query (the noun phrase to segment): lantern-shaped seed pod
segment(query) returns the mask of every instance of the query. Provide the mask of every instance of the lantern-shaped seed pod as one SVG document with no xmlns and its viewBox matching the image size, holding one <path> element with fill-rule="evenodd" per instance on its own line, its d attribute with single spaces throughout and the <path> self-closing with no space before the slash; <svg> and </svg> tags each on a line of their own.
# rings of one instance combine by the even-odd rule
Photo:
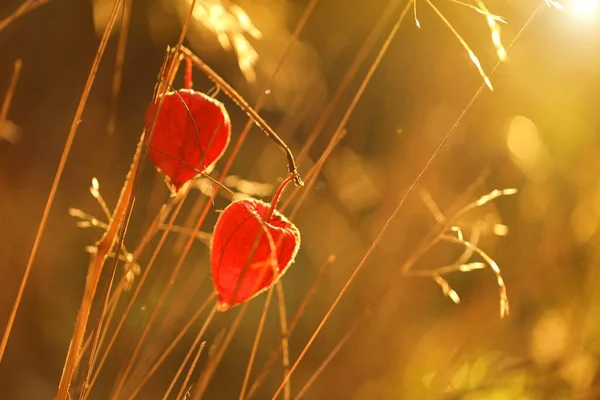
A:
<svg viewBox="0 0 600 400">
<path fill-rule="evenodd" d="M 296 226 L 275 209 L 280 194 L 290 178 L 280 186 L 271 204 L 256 199 L 246 199 L 232 202 L 221 214 L 215 226 L 211 246 L 211 266 L 213 282 L 219 298 L 218 309 L 222 311 L 248 300 L 272 285 L 274 281 L 282 276 L 293 262 L 300 246 L 300 233 Z"/>
<path fill-rule="evenodd" d="M 146 120 L 147 138 L 150 147 L 149 154 L 150 158 L 156 167 L 167 177 L 170 184 L 175 192 L 197 175 L 198 171 L 203 172 L 222 156 L 230 140 L 231 132 L 231 125 L 229 116 L 223 104 L 203 93 L 188 89 L 181 89 L 176 91 L 167 92 L 164 96 L 163 104 L 156 119 L 160 97 L 148 108 Z"/>
</svg>

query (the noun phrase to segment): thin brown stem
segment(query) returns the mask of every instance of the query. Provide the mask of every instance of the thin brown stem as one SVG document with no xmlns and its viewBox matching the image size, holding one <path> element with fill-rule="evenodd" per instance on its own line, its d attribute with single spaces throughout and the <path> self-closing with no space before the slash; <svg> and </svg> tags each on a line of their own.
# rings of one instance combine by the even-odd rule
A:
<svg viewBox="0 0 600 400">
<path fill-rule="evenodd" d="M 166 392 L 163 397 L 163 400 L 167 400 L 171 392 L 174 388 L 177 381 L 182 373 L 185 366 L 189 360 L 192 355 L 195 348 L 199 346 L 201 340 L 204 336 L 206 331 L 214 316 L 217 310 L 216 306 L 213 307 L 202 326 L 184 359 L 172 380 Z M 189 381 L 189 373 L 186 377 L 182 386 L 182 392 Z M 189 371 L 190 375 L 194 369 L 195 363 L 190 367 Z M 200 345 L 200 349 L 198 350 L 198 356 L 202 350 L 203 345 Z M 181 397 L 178 394 L 177 398 Z"/>
<path fill-rule="evenodd" d="M 117 325 L 106 348 L 93 377 L 88 386 L 87 398 L 89 395 L 113 346 L 119 334 L 125 323 L 126 319 L 130 312 L 154 264 L 170 230 L 168 227 L 164 231 L 145 269 L 133 294 L 128 303 L 126 308 Z M 176 208 L 169 219 L 168 226 L 173 224 L 183 205 L 187 194 L 187 193 L 180 199 Z"/>
<path fill-rule="evenodd" d="M 175 400 L 184 400 L 188 398 L 190 387 L 186 392 L 186 388 L 189 383 L 192 374 L 195 369 L 201 355 L 206 344 L 206 340 L 200 344 L 200 345 L 195 357 L 190 367 L 178 394 Z"/>
<path fill-rule="evenodd" d="M 168 222 L 168 227 L 164 231 L 151 257 L 131 299 L 111 339 L 103 357 L 102 364 L 121 329 L 140 291 L 148 276 L 151 269 L 154 264 L 170 230 L 170 226 L 172 226 L 183 205 L 185 199 L 189 191 L 189 187 L 188 190 L 180 201 Z M 123 374 L 115 387 L 115 398 L 120 393 L 135 359 L 139 353 L 144 342 L 149 332 L 150 322 L 149 322 L 139 339 L 133 354 Z M 154 309 L 150 317 L 150 321 L 155 319 L 162 303 L 161 300 Z M 164 302 L 165 293 L 160 297 Z M 99 373 L 101 365 L 96 372 Z M 90 383 L 90 387 L 95 380 L 95 379 Z"/>
<path fill-rule="evenodd" d="M 297 212 L 300 206 L 306 197 L 311 191 L 312 187 L 317 181 L 320 172 L 325 163 L 341 140 L 346 135 L 346 130 L 338 130 L 332 137 L 327 147 L 316 162 L 311 168 L 307 174 L 307 183 L 306 187 L 302 193 L 302 197 L 297 203 L 290 216 L 291 219 Z M 299 192 L 298 188 L 295 189 L 291 196 L 287 198 L 281 208 L 281 211 L 287 209 L 293 199 Z"/>
<path fill-rule="evenodd" d="M 287 337 L 289 338 L 304 314 L 309 303 L 316 291 L 324 276 L 327 269 L 335 260 L 335 256 L 330 255 L 326 261 L 321 266 L 317 275 L 306 292 L 297 310 L 294 315 L 287 331 Z M 259 373 L 257 378 L 252 385 L 246 397 L 247 400 L 253 398 L 264 382 L 271 369 L 277 360 L 283 345 L 281 341 L 278 346 L 273 349 L 267 361 Z M 289 369 L 289 361 L 287 366 Z"/>
<path fill-rule="evenodd" d="M 229 97 L 260 127 L 263 132 L 281 148 L 286 155 L 288 163 L 288 169 L 290 173 L 294 178 L 296 185 L 303 186 L 302 180 L 298 172 L 295 160 L 291 151 L 287 145 L 260 116 L 257 111 L 246 102 L 241 95 L 198 57 L 185 47 L 181 48 L 182 53 L 190 59 L 196 68 L 200 69 L 205 75 Z"/>
<path fill-rule="evenodd" d="M 192 398 L 194 400 L 198 400 L 203 396 L 214 373 L 237 330 L 248 309 L 249 302 L 245 302 L 241 307 L 225 338 L 218 351 L 213 358 L 210 359 L 206 369 L 199 378 Z"/>
<path fill-rule="evenodd" d="M 88 96 L 91 90 L 100 61 L 104 53 L 108 39 L 113 28 L 120 0 L 116 0 L 94 60 L 68 135 L 48 198 L 46 204 L 43 215 L 38 228 L 31 253 L 18 291 L 17 296 L 7 323 L 0 346 L 0 360 L 1 362 L 16 315 L 37 251 L 56 192 L 73 142 L 80 119 L 86 104 Z M 74 363 L 78 357 L 78 353 L 81 341 L 77 342 L 75 336 L 70 343 L 76 346 L 74 353 L 71 357 L 71 365 L 64 365 L 68 367 L 67 374 L 64 381 L 61 377 L 62 389 L 59 389 L 59 399 L 66 398 L 68 388 L 73 372 Z M 27 2 L 17 11 L 22 10 L 20 14 L 16 14 L 16 18 L 35 6 L 31 3 L 26 8 Z M 7 25 L 0 24 L 0 31 Z M 82 340 L 84 332 L 80 332 Z"/>
<path fill-rule="evenodd" d="M 51 0 L 26 0 L 10 15 L 1 20 L 0 21 L 0 33 L 8 26 L 29 12 L 34 10 L 40 6 L 46 4 Z"/>
<path fill-rule="evenodd" d="M 133 0 L 125 0 L 122 16 L 116 57 L 115 62 L 115 68 L 112 85 L 111 106 L 111 110 L 107 127 L 108 136 L 113 136 L 115 132 L 118 113 L 117 109 L 121 88 L 124 62 L 126 53 L 128 36 L 130 27 L 131 15 Z"/>
<path fill-rule="evenodd" d="M 388 4 L 382 15 L 356 55 L 350 66 L 344 75 L 341 82 L 333 96 L 324 109 L 314 127 L 297 156 L 298 163 L 301 163 L 331 117 L 335 109 L 342 98 L 343 94 L 358 72 L 359 68 L 364 62 L 366 58 L 374 47 L 375 42 L 379 37 L 390 20 L 398 6 L 399 0 L 388 1 Z"/>
<path fill-rule="evenodd" d="M 362 268 L 396 216 L 406 200 L 414 190 L 450 138 L 462 121 L 468 110 L 470 110 L 476 100 L 485 88 L 485 84 L 481 84 L 475 93 L 446 134 L 417 176 L 407 191 L 403 196 L 376 238 L 345 284 L 328 311 L 311 337 L 294 364 L 290 372 L 283 380 L 288 380 L 310 347 L 344 294 L 347 290 L 350 284 Z M 543 1 L 536 9 L 517 34 L 508 49 L 510 49 L 525 29 L 543 7 L 544 3 Z M 372 304 L 364 310 L 362 314 L 369 314 L 379 302 L 389 291 L 393 283 L 392 279 L 389 285 L 384 289 Z M 282 383 L 272 399 L 276 399 L 283 387 Z M 499 64 L 498 63 L 489 75 L 493 75 Z M 360 320 L 365 320 L 361 314 Z M 409 0 L 408 7 L 412 4 Z"/>
<path fill-rule="evenodd" d="M 294 178 L 291 174 L 290 176 L 283 181 L 280 185 L 275 193 L 271 202 L 269 208 L 263 218 L 267 223 L 271 219 L 274 212 L 275 211 L 279 201 L 283 192 L 287 186 Z"/>
<path fill-rule="evenodd" d="M 80 399 L 84 398 L 86 392 L 87 384 L 91 378 L 93 370 L 95 364 L 99 349 L 101 349 L 103 343 L 107 333 L 108 333 L 109 323 L 103 325 L 98 324 L 97 331 L 100 333 L 95 342 L 96 349 L 92 348 L 86 376 L 81 386 Z M 113 302 L 109 301 L 108 306 L 107 322 L 111 320 L 114 314 L 118 300 L 122 291 L 122 286 L 118 285 L 111 300 L 116 299 Z M 85 352 L 87 345 L 91 342 L 92 334 L 82 347 L 82 353 Z"/>
<path fill-rule="evenodd" d="M 277 297 L 277 301 L 279 316 L 281 337 L 282 363 L 284 377 L 289 371 L 290 366 L 289 351 L 289 345 L 288 341 L 289 331 L 287 317 L 287 311 L 285 303 L 285 293 L 281 281 L 276 282 Z M 290 400 L 291 396 L 291 383 L 289 380 L 284 388 L 284 400 Z"/>
<path fill-rule="evenodd" d="M 327 356 L 323 362 L 315 369 L 310 377 L 295 397 L 294 399 L 297 400 L 301 399 L 306 393 L 306 392 L 310 387 L 313 384 L 323 371 L 335 357 L 347 342 L 355 331 L 364 320 L 373 311 L 369 308 L 368 312 L 363 313 L 360 317 L 354 321 L 354 322 L 341 339 L 339 339 L 337 344 Z"/>
<path fill-rule="evenodd" d="M 279 396 L 285 385 L 285 382 L 289 380 L 291 376 L 320 332 L 349 287 L 365 264 L 368 259 L 381 240 L 383 236 L 407 199 L 428 169 L 433 159 L 431 159 L 418 176 L 401 200 L 389 219 L 386 222 L 384 226 L 361 261 L 357 266 L 345 284 L 306 345 L 275 393 L 272 400 L 274 400 Z M 340 124 L 340 128 L 345 126 L 347 120 L 353 107 L 357 104 L 360 97 L 359 94 L 362 94 L 394 38 L 411 5 L 412 0 L 407 3 L 398 20 L 392 29 L 361 85 L 357 93 Z M 438 157 L 436 152 L 435 157 Z"/>
<path fill-rule="evenodd" d="M 156 127 L 158 116 L 161 110 L 164 101 L 165 95 L 174 77 L 174 73 L 177 69 L 181 60 L 180 53 L 183 41 L 185 37 L 196 2 L 196 0 L 192 0 L 185 19 L 178 42 L 175 48 L 174 57 L 168 67 L 167 79 L 166 84 L 159 84 L 159 103 L 157 109 L 156 116 L 153 120 L 153 124 L 149 133 L 147 144 L 151 143 L 152 136 Z M 117 383 L 114 393 L 114 397 L 118 398 L 121 391 L 134 362 L 136 357 L 140 350 L 144 340 L 141 338 L 121 378 Z M 155 318 L 160 307 L 158 304 L 152 313 L 151 320 Z M 151 325 L 150 321 L 144 332 L 147 336 L 147 334 Z M 163 291 L 164 295 L 160 296 L 163 301 L 166 296 L 166 291 Z"/>
<path fill-rule="evenodd" d="M 44 232 L 50 209 L 53 203 L 66 162 L 70 153 L 71 147 L 75 137 L 79 123 L 95 78 L 98 68 L 115 21 L 120 2 L 122 0 L 116 0 L 113 9 L 100 43 L 77 108 L 70 129 L 46 203 L 43 213 L 23 276 L 19 287 L 18 292 L 7 323 L 0 344 L 0 363 L 2 359 L 22 297 L 26 285 L 33 265 L 42 236 Z M 29 8 L 17 15 L 19 16 L 26 12 Z M 0 25 L 0 32 L 4 26 Z"/>
<path fill-rule="evenodd" d="M 251 351 L 245 374 L 243 382 L 241 392 L 240 390 L 239 400 L 243 400 L 249 381 L 252 369 L 258 348 L 260 340 L 265 324 L 269 306 L 270 305 L 273 293 L 273 290 L 269 290 L 266 297 L 265 304 L 264 304 L 259 323 L 255 337 Z"/>
<path fill-rule="evenodd" d="M 196 322 L 209 304 L 215 297 L 217 293 L 212 292 L 202 305 L 188 321 L 186 325 L 181 330 L 165 350 L 156 362 L 154 362 L 152 367 L 139 383 L 136 384 L 133 392 L 129 397 L 130 400 L 134 399 L 144 386 L 167 358 L 189 330 Z"/>
<path fill-rule="evenodd" d="M 130 199 L 133 195 L 134 185 L 134 177 L 140 164 L 144 136 L 142 133 L 127 179 L 108 229 L 98 243 L 96 253 L 92 255 L 92 259 L 89 266 L 83 297 L 77 317 L 74 331 L 63 370 L 56 399 L 62 400 L 67 399 L 69 389 L 77 364 L 93 302 L 104 264 L 108 258 L 108 254 L 116 244 L 121 226 L 125 221 L 126 213 Z M 116 263 L 118 258 L 114 257 Z"/>
</svg>

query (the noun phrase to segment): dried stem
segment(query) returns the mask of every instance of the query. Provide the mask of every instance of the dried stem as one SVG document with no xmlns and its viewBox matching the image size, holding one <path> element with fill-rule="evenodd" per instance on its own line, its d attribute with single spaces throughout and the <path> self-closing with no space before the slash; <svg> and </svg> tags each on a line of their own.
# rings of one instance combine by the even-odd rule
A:
<svg viewBox="0 0 600 400">
<path fill-rule="evenodd" d="M 192 396 L 192 400 L 198 400 L 203 396 L 214 373 L 224 354 L 235 334 L 247 310 L 250 303 L 248 301 L 242 305 L 223 342 L 214 357 L 210 359 L 205 371 L 201 375 L 199 378 Z"/>
<path fill-rule="evenodd" d="M 320 172 L 326 161 L 340 141 L 346 134 L 346 130 L 338 130 L 332 137 L 327 147 L 313 166 L 307 175 L 308 183 L 300 199 L 296 204 L 290 215 L 290 219 L 294 218 L 305 198 L 311 191 L 312 187 L 317 181 Z M 294 188 L 296 189 L 288 199 L 284 203 L 281 209 L 284 210 L 288 207 L 295 196 L 298 192 L 298 188 Z"/>
<path fill-rule="evenodd" d="M 89 74 L 64 147 L 61 157 L 37 232 L 24 274 L 22 278 L 15 302 L 11 311 L 0 345 L 0 362 L 1 362 L 22 297 L 41 239 L 46 224 L 50 209 L 53 203 L 54 199 L 76 132 L 92 86 L 109 37 L 115 22 L 120 0 L 115 0 L 112 12 L 102 38 Z M 9 23 L 23 14 L 36 5 L 32 2 L 27 2 L 13 15 L 13 19 L 0 25 L 0 31 Z M 58 392 L 65 396 L 68 389 L 68 384 L 63 384 L 63 390 Z M 77 347 L 75 353 L 79 352 L 79 347 L 82 343 L 76 343 Z M 66 371 L 71 375 L 68 378 L 69 383 L 72 375 L 73 371 Z M 72 363 L 79 357 L 75 356 L 71 359 Z"/>
<path fill-rule="evenodd" d="M 194 349 L 199 346 L 200 342 L 213 318 L 217 310 L 214 305 L 198 333 L 194 341 L 175 375 L 172 380 L 166 392 L 163 397 L 163 400 L 167 400 L 171 392 L 174 388 L 176 383 L 184 368 L 192 354 Z M 189 368 L 189 373 L 186 377 L 182 386 L 182 392 L 189 381 L 189 376 L 195 367 L 195 363 Z M 198 351 L 198 356 L 204 346 L 205 345 L 201 345 Z M 181 398 L 181 392 L 177 397 L 177 398 Z M 131 396 L 132 399 L 134 396 Z"/>
<path fill-rule="evenodd" d="M 309 288 L 306 292 L 302 300 L 289 325 L 287 332 L 288 338 L 292 334 L 305 312 L 308 305 L 322 280 L 327 269 L 335 260 L 335 256 L 331 255 L 322 265 L 317 275 Z M 271 369 L 277 360 L 283 345 L 281 341 L 278 346 L 273 349 L 267 361 L 259 373 L 257 378 L 252 385 L 246 397 L 247 400 L 255 396 L 262 385 Z"/>
<path fill-rule="evenodd" d="M 290 379 L 291 374 L 293 373 L 320 332 L 349 287 L 366 263 L 370 256 L 381 240 L 391 224 L 408 198 L 412 193 L 441 151 L 466 112 L 465 109 L 454 126 L 443 139 L 402 198 L 362 259 L 352 273 L 318 326 L 289 372 L 285 377 L 272 398 L 276 399 L 282 391 L 286 381 Z M 387 50 L 393 38 L 394 38 L 412 3 L 410 0 L 403 10 L 399 19 L 392 29 L 361 86 L 364 87 L 376 69 Z M 359 100 L 355 98 L 352 104 L 355 104 Z M 478 91 L 475 97 L 477 97 L 480 91 Z M 470 105 L 475 101 L 472 99 Z M 467 109 L 471 107 L 468 104 Z"/>
<path fill-rule="evenodd" d="M 180 53 L 183 41 L 186 35 L 192 13 L 196 4 L 196 0 L 192 0 L 185 19 L 178 42 L 175 48 L 174 55 L 171 63 L 169 63 L 167 77 L 168 77 L 167 84 L 159 85 L 158 107 L 157 108 L 156 115 L 149 133 L 147 144 L 151 143 L 151 139 L 154 132 L 161 109 L 165 98 L 165 94 L 171 84 L 172 80 L 181 60 Z M 118 381 L 114 391 L 114 397 L 118 398 L 121 391 L 138 353 L 144 340 L 141 338 L 120 380 Z M 151 321 L 155 318 L 160 307 L 160 304 L 166 296 L 166 289 L 161 296 L 161 300 L 151 315 Z M 151 323 L 149 322 L 142 336 L 147 335 Z M 177 269 L 174 273 L 176 275 L 178 271 Z"/>
<path fill-rule="evenodd" d="M 253 364 L 257 353 L 261 335 L 264 327 L 269 306 L 270 305 L 273 293 L 273 290 L 269 290 L 264 305 L 255 337 L 247 366 L 241 390 L 239 396 L 239 400 L 243 400 L 248 386 Z"/>
<path fill-rule="evenodd" d="M 484 252 L 476 246 L 460 237 L 458 237 L 448 235 L 444 235 L 443 240 L 453 243 L 460 244 L 480 255 L 490 266 L 496 277 L 500 295 L 500 313 L 501 319 L 509 314 L 509 304 L 505 285 L 499 268 L 495 261 Z"/>
<path fill-rule="evenodd" d="M 119 98 L 121 89 L 124 60 L 126 55 L 127 43 L 130 26 L 132 8 L 133 0 L 123 0 L 125 1 L 123 10 L 116 57 L 115 64 L 115 69 L 113 77 L 112 87 L 111 110 L 107 127 L 108 136 L 113 136 L 116 130 L 116 124 L 118 113 L 117 111 Z"/>
<path fill-rule="evenodd" d="M 0 33 L 8 26 L 15 21 L 29 12 L 32 11 L 40 6 L 46 4 L 51 0 L 27 0 L 22 3 L 22 5 L 10 15 L 0 21 Z"/>
<path fill-rule="evenodd" d="M 301 163 L 308 152 L 332 115 L 346 89 L 355 77 L 360 67 L 373 48 L 376 40 L 377 40 L 390 20 L 398 6 L 399 0 L 388 1 L 388 4 L 382 15 L 356 55 L 350 66 L 344 75 L 340 84 L 335 93 L 324 109 L 314 127 L 297 156 L 298 163 Z"/>
<path fill-rule="evenodd" d="M 288 373 L 290 368 L 289 349 L 288 336 L 289 338 L 289 331 L 287 317 L 287 311 L 285 303 L 285 293 L 281 281 L 278 281 L 275 287 L 277 291 L 277 301 L 279 316 L 281 337 L 282 363 L 284 375 Z M 284 400 L 290 400 L 291 396 L 291 383 L 289 380 L 284 388 Z"/>
<path fill-rule="evenodd" d="M 454 132 L 483 90 L 486 86 L 482 84 L 475 93 L 458 117 L 454 124 L 446 134 L 434 152 L 420 172 L 398 204 L 363 258 L 353 272 L 331 306 L 291 369 L 289 374 L 284 379 L 284 383 L 290 376 L 296 368 L 319 333 L 351 283 L 364 265 L 372 252 L 386 232 L 389 225 L 396 216 L 408 197 L 414 190 L 422 178 Z M 390 279 L 390 284 L 377 297 L 371 306 L 367 307 L 359 317 L 361 321 L 376 307 L 379 302 L 389 291 L 394 281 Z M 510 49 L 516 41 L 542 8 L 544 3 L 541 3 L 532 14 L 519 31 L 508 48 Z M 276 399 L 283 387 L 282 383 L 272 399 Z M 498 65 L 490 72 L 490 77 L 494 73 Z"/>
<path fill-rule="evenodd" d="M 114 397 L 118 398 L 118 396 L 122 390 L 134 362 L 137 357 L 153 323 L 157 316 L 160 309 L 166 298 L 167 292 L 174 281 L 174 278 L 179 271 L 180 266 L 175 268 L 167 285 L 161 294 L 159 299 L 149 318 L 148 324 L 139 338 L 132 356 L 131 357 L 124 372 L 115 387 L 114 393 Z M 169 227 L 164 231 L 156 248 L 143 274 L 123 316 L 117 327 L 117 329 L 113 335 L 113 340 L 117 336 L 123 323 L 130 311 L 136 298 L 145 282 L 150 270 L 158 256 L 158 255 L 170 230 L 170 228 L 179 212 L 189 191 L 189 186 L 187 190 L 169 221 Z M 107 355 L 110 348 L 107 348 L 106 353 Z"/>
<path fill-rule="evenodd" d="M 242 109 L 261 129 L 273 141 L 285 152 L 288 162 L 288 169 L 290 173 L 294 178 L 296 185 L 303 186 L 302 180 L 298 172 L 294 157 L 291 151 L 287 145 L 260 116 L 243 98 L 240 94 L 199 58 L 188 49 L 182 46 L 181 50 L 185 56 L 189 57 L 194 65 L 199 69 L 216 85 Z"/>
<path fill-rule="evenodd" d="M 88 271 L 83 297 L 75 325 L 74 333 L 72 337 L 60 382 L 56 399 L 63 400 L 68 399 L 68 391 L 75 371 L 86 329 L 93 302 L 104 264 L 108 257 L 109 253 L 115 245 L 122 225 L 125 221 L 125 215 L 128 207 L 129 201 L 133 194 L 134 184 L 134 177 L 139 167 L 144 137 L 142 133 L 134 159 L 112 219 L 107 230 L 97 245 L 97 252 L 93 254 Z"/>
<path fill-rule="evenodd" d="M 425 0 L 428 4 L 434 11 L 448 28 L 450 29 L 453 34 L 459 41 L 463 47 L 468 53 L 471 60 L 478 70 L 486 85 L 490 91 L 493 91 L 493 87 L 489 78 L 486 74 L 481 65 L 479 60 L 474 53 L 470 48 L 467 43 L 447 19 L 439 10 L 430 0 Z"/>
<path fill-rule="evenodd" d="M 125 323 L 126 319 L 130 312 L 152 268 L 160 250 L 164 244 L 167 235 L 170 230 L 169 228 L 173 223 L 184 203 L 185 195 L 179 202 L 176 208 L 169 219 L 168 225 L 155 248 L 153 253 L 146 267 L 132 296 L 111 337 L 93 377 L 88 386 L 88 391 L 86 395 L 86 399 L 88 397 L 110 352 L 121 330 Z"/>
<path fill-rule="evenodd" d="M 273 197 L 269 208 L 265 214 L 263 218 L 266 222 L 270 221 L 274 212 L 275 211 L 279 201 L 283 192 L 287 186 L 295 177 L 291 175 L 283 181 L 278 188 Z"/>
<path fill-rule="evenodd" d="M 194 325 L 210 302 L 216 297 L 216 293 L 212 292 L 202 305 L 188 321 L 186 325 L 181 330 L 179 333 L 165 350 L 156 362 L 154 362 L 152 367 L 144 377 L 139 384 L 136 384 L 133 393 L 129 396 L 129 400 L 135 398 L 142 388 L 154 374 L 174 349 L 176 346 L 183 338 L 190 328 Z"/>
<path fill-rule="evenodd" d="M 180 391 L 177 396 L 175 400 L 184 400 L 189 397 L 189 388 L 186 392 L 186 388 L 193 372 L 194 371 L 198 361 L 206 344 L 206 340 L 200 344 L 197 352 L 195 357 L 182 384 Z"/>
</svg>

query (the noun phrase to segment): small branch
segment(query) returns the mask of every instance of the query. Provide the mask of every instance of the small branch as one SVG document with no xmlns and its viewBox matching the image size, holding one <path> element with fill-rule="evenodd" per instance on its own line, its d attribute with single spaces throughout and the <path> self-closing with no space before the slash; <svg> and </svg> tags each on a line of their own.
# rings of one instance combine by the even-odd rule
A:
<svg viewBox="0 0 600 400">
<path fill-rule="evenodd" d="M 26 0 L 21 6 L 10 15 L 0 21 L 0 33 L 9 25 L 15 21 L 29 12 L 32 11 L 40 6 L 46 4 L 51 0 Z"/>
<path fill-rule="evenodd" d="M 476 246 L 462 238 L 458 238 L 454 236 L 447 235 L 443 235 L 442 239 L 448 242 L 460 244 L 472 250 L 483 258 L 490 266 L 496 277 L 500 295 L 500 314 L 502 318 L 509 314 L 509 305 L 506 287 L 499 268 L 495 261 L 482 250 Z"/>
<path fill-rule="evenodd" d="M 216 85 L 242 109 L 261 129 L 273 141 L 286 153 L 288 164 L 288 171 L 293 175 L 296 186 L 303 186 L 303 182 L 298 172 L 294 157 L 291 151 L 287 145 L 260 116 L 243 98 L 240 94 L 236 91 L 215 72 L 191 51 L 182 45 L 181 51 L 185 56 L 189 57 L 194 65 L 199 69 Z"/>
<path fill-rule="evenodd" d="M 422 189 L 420 192 L 421 199 L 436 221 L 442 226 L 446 221 L 445 217 L 433 199 L 430 193 L 426 190 Z"/>
</svg>

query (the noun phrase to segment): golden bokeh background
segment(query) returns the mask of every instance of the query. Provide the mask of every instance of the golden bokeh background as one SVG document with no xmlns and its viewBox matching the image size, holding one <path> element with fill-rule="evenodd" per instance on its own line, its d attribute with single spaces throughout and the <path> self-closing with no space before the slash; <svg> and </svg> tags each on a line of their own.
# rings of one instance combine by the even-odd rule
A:
<svg viewBox="0 0 600 400">
<path fill-rule="evenodd" d="M 470 56 L 426 1 L 417 1 L 418 28 L 411 9 L 345 127 L 346 133 L 327 160 L 294 220 L 302 233 L 301 254 L 282 280 L 289 319 L 295 313 L 325 263 L 324 274 L 290 341 L 290 358 L 293 363 L 341 289 L 437 146 L 460 118 L 448 142 L 391 224 L 291 379 L 292 399 L 350 329 L 349 339 L 303 396 L 307 399 L 600 399 L 600 92 L 600 12 L 597 0 L 566 0 L 562 3 L 524 0 L 485 0 L 485 8 L 508 21 L 499 24 L 508 58 L 491 74 L 499 56 L 485 15 L 454 1 L 432 1 L 470 46 L 495 89 L 486 89 L 468 106 L 483 81 Z M 84 287 L 90 247 L 101 237 L 101 229 L 79 228 L 68 210 L 73 207 L 100 218 L 102 210 L 88 189 L 94 176 L 109 207 L 114 207 L 129 167 L 166 48 L 177 41 L 190 0 L 133 0 L 114 133 L 106 130 L 113 111 L 112 86 L 120 28 L 120 19 L 102 62 L 72 148 L 0 370 L 0 400 L 53 399 Z M 185 43 L 254 105 L 290 40 L 291 45 L 260 114 L 298 155 L 387 6 L 398 3 L 323 129 L 299 166 L 304 175 L 321 157 L 405 2 L 392 0 L 318 2 L 301 35 L 294 39 L 292 33 L 309 1 L 239 0 L 199 0 Z M 108 0 L 51 0 L 0 30 L 0 97 L 8 90 L 14 61 L 21 58 L 23 65 L 7 120 L 0 127 L 0 328 L 4 328 L 17 292 L 72 119 L 113 2 Z M 518 193 L 493 199 L 463 215 L 455 224 L 499 265 L 510 303 L 510 315 L 500 319 L 497 279 L 489 267 L 442 275 L 453 291 L 444 293 L 442 284 L 429 277 L 406 276 L 401 270 L 437 226 L 436 207 L 445 216 L 493 190 L 516 188 Z M 197 309 L 211 289 L 206 241 L 196 240 L 142 353 L 141 362 L 148 366 Z M 108 399 L 114 380 L 125 365 L 187 237 L 171 234 L 89 398 Z M 268 200 L 286 170 L 283 153 L 257 128 L 252 129 L 224 183 L 234 191 Z M 206 393 L 206 399 L 237 399 L 266 295 L 254 298 Z M 169 195 L 160 175 L 146 162 L 125 244 L 134 249 L 155 212 Z M 160 400 L 200 326 L 199 321 L 137 398 Z M 418 258 L 411 271 L 429 270 L 453 264 L 465 247 L 443 241 Z M 184 227 L 192 225 L 208 198 L 210 182 L 199 178 L 175 224 Z M 276 301 L 272 303 L 254 367 L 253 379 L 280 338 Z M 209 348 L 232 322 L 239 308 L 217 316 L 206 335 L 207 347 L 193 376 L 194 383 L 210 355 Z M 282 368 L 279 360 L 256 397 L 269 400 L 282 381 Z M 230 111 L 235 141 L 246 121 L 246 115 L 221 92 L 218 97 Z M 218 213 L 232 199 L 218 194 L 201 231 L 210 234 Z M 5 0 L 0 3 L 0 20 L 13 12 L 23 1 Z M 213 84 L 195 71 L 194 89 L 209 92 Z M 139 260 L 142 271 L 151 254 L 147 250 Z M 110 275 L 105 271 L 99 291 L 105 288 Z M 475 253 L 470 262 L 486 261 Z"/>
</svg>

